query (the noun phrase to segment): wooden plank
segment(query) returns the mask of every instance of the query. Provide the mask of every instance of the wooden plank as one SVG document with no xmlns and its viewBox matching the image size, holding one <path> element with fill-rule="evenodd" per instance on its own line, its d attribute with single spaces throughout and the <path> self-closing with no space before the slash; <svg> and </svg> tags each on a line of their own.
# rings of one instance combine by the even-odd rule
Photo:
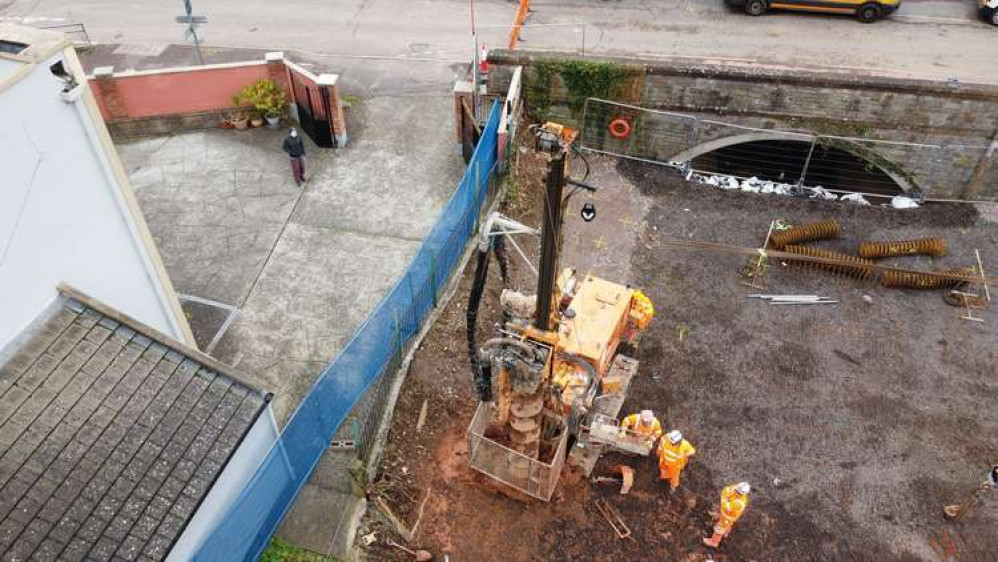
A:
<svg viewBox="0 0 998 562">
<path fill-rule="evenodd" d="M 428 411 L 428 400 L 424 399 L 422 403 L 417 422 L 416 429 L 418 432 L 422 429 L 425 424 Z"/>
<path fill-rule="evenodd" d="M 402 538 L 408 543 L 414 539 L 415 532 L 404 524 L 404 523 L 394 512 L 381 497 L 375 496 L 374 502 L 381 512 L 389 522 L 393 526 Z"/>
</svg>

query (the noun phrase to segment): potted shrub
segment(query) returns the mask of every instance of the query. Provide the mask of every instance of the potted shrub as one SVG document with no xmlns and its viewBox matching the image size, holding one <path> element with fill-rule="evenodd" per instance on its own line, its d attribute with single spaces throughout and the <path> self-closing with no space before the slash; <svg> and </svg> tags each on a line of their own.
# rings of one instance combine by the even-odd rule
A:
<svg viewBox="0 0 998 562">
<path fill-rule="evenodd" d="M 245 87 L 235 96 L 234 100 L 237 106 L 252 106 L 256 113 L 256 118 L 253 126 L 259 126 L 262 122 L 261 117 L 266 118 L 268 127 L 275 128 L 279 125 L 281 113 L 287 102 L 287 97 L 284 91 L 272 79 L 262 79 Z"/>
<path fill-rule="evenodd" d="M 245 111 L 237 110 L 232 112 L 229 119 L 230 122 L 234 128 L 240 130 L 244 130 L 248 128 L 249 120 L 248 114 Z"/>
</svg>

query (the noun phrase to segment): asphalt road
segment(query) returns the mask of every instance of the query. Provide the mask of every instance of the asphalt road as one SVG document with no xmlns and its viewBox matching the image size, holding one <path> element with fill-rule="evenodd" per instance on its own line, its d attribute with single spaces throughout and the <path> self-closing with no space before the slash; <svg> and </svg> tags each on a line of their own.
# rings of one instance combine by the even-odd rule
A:
<svg viewBox="0 0 998 562">
<path fill-rule="evenodd" d="M 534 0 L 522 47 L 538 49 L 582 50 L 584 34 L 586 53 L 626 54 L 657 57 L 705 57 L 732 62 L 832 67 L 841 69 L 998 84 L 998 72 L 993 71 L 998 30 L 975 19 L 975 0 L 905 0 L 897 15 L 872 25 L 863 25 L 848 17 L 783 13 L 753 18 L 729 10 L 721 0 Z M 211 20 L 202 31 L 205 45 L 296 50 L 309 54 L 344 57 L 458 62 L 471 59 L 470 0 L 342 0 L 327 2 L 301 0 L 194 0 L 195 13 L 207 15 Z M 163 45 L 184 42 L 183 27 L 172 19 L 182 11 L 182 2 L 148 2 L 113 0 L 0 0 L 0 19 L 42 26 L 81 21 L 95 42 Z M 480 40 L 490 46 L 504 45 L 517 3 L 509 0 L 473 0 Z"/>
<path fill-rule="evenodd" d="M 709 58 L 733 62 L 828 67 L 864 72 L 884 73 L 946 80 L 954 77 L 963 82 L 998 83 L 998 73 L 993 71 L 998 38 L 998 29 L 977 20 L 974 0 L 905 0 L 896 15 L 871 25 L 862 24 L 849 17 L 783 12 L 753 18 L 730 9 L 720 0 L 605 1 L 589 0 L 537 0 L 522 46 L 533 49 L 573 48 L 581 51 L 582 27 L 585 27 L 585 52 L 657 56 Z M 585 25 L 563 25 L 585 21 Z"/>
<path fill-rule="evenodd" d="M 243 48 L 293 49 L 308 53 L 394 58 L 471 59 L 470 12 L 467 1 L 441 0 L 339 0 L 322 2 L 313 0 L 192 0 L 195 14 L 209 16 L 203 31 L 203 44 Z M 129 0 L 0 0 L 0 21 L 19 21 L 40 26 L 74 22 L 82 22 L 93 40 L 102 43 L 168 44 L 185 42 L 183 26 L 173 19 L 183 13 L 183 3 L 179 0 L 156 2 Z M 510 25 L 516 6 L 504 0 L 476 1 L 476 14 L 480 22 Z"/>
</svg>

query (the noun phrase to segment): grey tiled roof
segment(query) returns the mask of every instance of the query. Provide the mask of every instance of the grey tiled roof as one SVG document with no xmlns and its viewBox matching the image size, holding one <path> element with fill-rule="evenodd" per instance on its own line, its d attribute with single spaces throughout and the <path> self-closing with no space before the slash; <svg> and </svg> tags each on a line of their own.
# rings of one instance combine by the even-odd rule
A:
<svg viewBox="0 0 998 562">
<path fill-rule="evenodd" d="M 264 395 L 221 373 L 212 360 L 171 341 L 136 322 L 92 303 L 88 307 L 71 298 L 56 308 L 0 367 L 0 560 L 163 560 L 231 455 L 266 404 Z"/>
</svg>

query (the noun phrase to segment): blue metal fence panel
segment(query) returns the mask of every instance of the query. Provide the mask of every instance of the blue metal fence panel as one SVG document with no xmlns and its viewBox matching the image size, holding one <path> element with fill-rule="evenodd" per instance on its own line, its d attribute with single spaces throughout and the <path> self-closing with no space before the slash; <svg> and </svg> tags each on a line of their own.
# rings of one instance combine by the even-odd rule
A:
<svg viewBox="0 0 998 562">
<path fill-rule="evenodd" d="M 485 201 L 489 180 L 497 169 L 497 135 L 501 105 L 498 101 L 492 106 L 487 123 L 463 178 L 418 252 L 400 280 L 368 317 L 342 351 L 322 373 L 289 420 L 279 439 L 219 526 L 201 547 L 195 557 L 196 561 L 256 560 L 265 548 L 281 520 L 326 450 L 341 424 L 363 394 L 399 357 L 408 342 L 418 334 L 425 319 L 436 304 L 438 294 L 459 263 L 469 238 L 474 234 L 480 210 Z"/>
</svg>

